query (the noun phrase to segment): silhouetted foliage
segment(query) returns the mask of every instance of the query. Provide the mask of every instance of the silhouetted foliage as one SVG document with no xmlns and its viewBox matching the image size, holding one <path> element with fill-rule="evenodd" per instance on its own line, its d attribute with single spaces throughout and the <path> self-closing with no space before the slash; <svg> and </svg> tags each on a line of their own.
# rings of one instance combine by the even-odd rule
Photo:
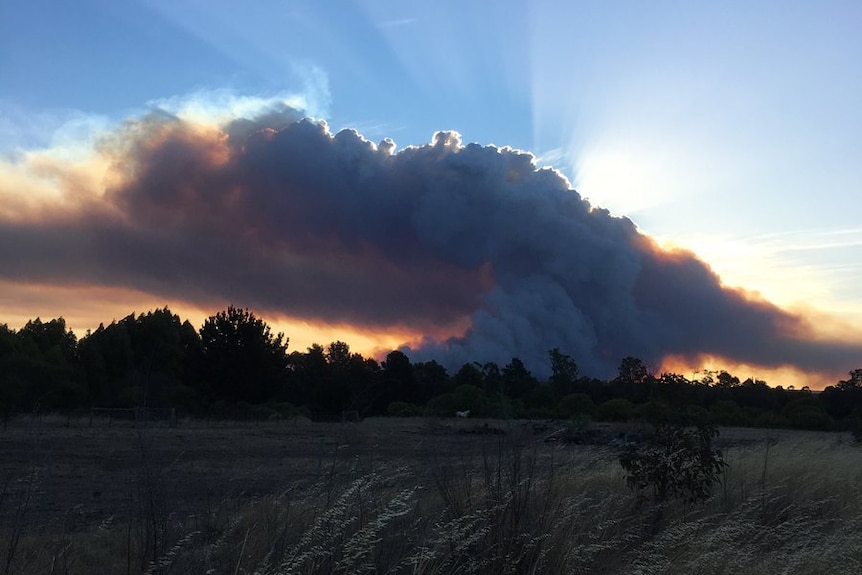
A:
<svg viewBox="0 0 862 575">
<path fill-rule="evenodd" d="M 856 369 L 848 373 L 850 377 L 846 380 L 842 380 L 837 383 L 835 387 L 840 391 L 851 391 L 862 390 L 862 369 Z"/>
<path fill-rule="evenodd" d="M 228 309 L 208 318 L 200 329 L 202 362 L 200 366 L 204 389 L 231 402 L 242 401 L 261 402 L 272 397 L 282 381 L 287 364 L 287 343 L 282 334 L 273 335 L 269 326 L 248 310 L 230 306 Z"/>
<path fill-rule="evenodd" d="M 650 376 L 649 372 L 643 361 L 638 358 L 629 356 L 622 359 L 618 371 L 617 381 L 622 383 L 639 384 L 645 383 Z"/>
<path fill-rule="evenodd" d="M 534 387 L 537 382 L 530 372 L 519 358 L 513 357 L 509 363 L 502 369 L 503 389 L 507 396 L 516 399 L 522 399 L 526 397 Z"/>
<path fill-rule="evenodd" d="M 11 412 L 61 408 L 77 404 L 84 394 L 76 368 L 77 342 L 75 335 L 67 328 L 63 318 L 43 322 L 38 318 L 30 321 L 15 334 L 4 325 L 0 337 L 0 400 L 5 420 Z"/>
<path fill-rule="evenodd" d="M 723 388 L 732 388 L 736 387 L 740 385 L 740 381 L 738 377 L 734 376 L 726 371 L 721 370 L 717 375 L 716 378 L 715 386 Z"/>
<path fill-rule="evenodd" d="M 558 400 L 575 392 L 578 379 L 579 369 L 577 364 L 574 359 L 567 355 L 560 352 L 559 348 L 553 348 L 549 353 L 552 373 L 549 380 L 555 398 Z"/>
<path fill-rule="evenodd" d="M 628 485 L 640 493 L 649 490 L 655 502 L 662 502 L 672 499 L 681 499 L 689 503 L 701 502 L 708 499 L 726 464 L 720 451 L 713 447 L 713 440 L 718 437 L 717 427 L 702 424 L 694 428 L 669 424 L 659 424 L 643 444 L 628 444 L 618 459 L 625 472 Z"/>
<path fill-rule="evenodd" d="M 54 359 L 61 359 L 69 364 L 75 362 L 77 338 L 71 330 L 67 330 L 65 320 L 61 317 L 44 323 L 38 318 L 28 321 L 26 325 L 19 331 L 18 335 L 26 343 L 34 345 L 41 354 L 59 356 Z"/>
<path fill-rule="evenodd" d="M 407 355 L 400 351 L 395 350 L 388 353 L 382 364 L 382 374 L 384 386 L 384 397 L 386 397 L 386 406 L 392 401 L 400 399 L 412 403 L 418 400 L 413 368 Z"/>
<path fill-rule="evenodd" d="M 78 340 L 62 318 L 45 321 L 35 318 L 16 331 L 0 323 L 0 415 L 7 420 L 10 414 L 38 410 L 71 410 L 90 407 L 172 407 L 197 415 L 281 418 L 304 413 L 316 418 L 340 419 L 343 411 L 356 411 L 363 416 L 424 413 L 445 416 L 469 409 L 473 416 L 508 418 L 570 418 L 620 422 L 636 420 L 664 425 L 689 421 L 689 414 L 699 412 L 699 420 L 717 425 L 780 427 L 822 430 L 862 430 L 862 368 L 819 393 L 770 385 L 753 377 L 742 380 L 727 371 L 703 371 L 692 379 L 676 373 L 651 374 L 643 361 L 630 355 L 621 360 L 617 376 L 609 381 L 581 376 L 575 359 L 555 348 L 548 351 L 551 372 L 546 381 L 535 377 L 518 357 L 501 368 L 495 362 L 467 362 L 452 376 L 436 361 L 413 363 L 403 351 L 390 351 L 382 362 L 352 352 L 347 342 L 335 341 L 324 347 L 315 343 L 304 352 L 287 353 L 287 340 L 248 310 L 232 306 L 208 318 L 199 331 L 166 308 L 124 318 L 99 327 Z"/>
<path fill-rule="evenodd" d="M 414 395 L 418 404 L 424 405 L 433 397 L 450 390 L 451 385 L 451 381 L 445 368 L 434 360 L 426 362 L 413 363 L 414 381 Z"/>
<path fill-rule="evenodd" d="M 478 364 L 474 363 L 465 363 L 457 372 L 455 375 L 455 385 L 473 385 L 477 387 L 484 388 L 485 384 L 483 372 Z"/>
</svg>

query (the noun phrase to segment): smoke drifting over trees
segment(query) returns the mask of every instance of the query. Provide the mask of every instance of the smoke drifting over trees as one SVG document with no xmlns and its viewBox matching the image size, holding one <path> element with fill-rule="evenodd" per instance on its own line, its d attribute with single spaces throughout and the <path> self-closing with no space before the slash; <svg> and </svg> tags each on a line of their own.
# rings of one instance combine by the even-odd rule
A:
<svg viewBox="0 0 862 575">
<path fill-rule="evenodd" d="M 376 146 L 351 129 L 332 135 L 324 123 L 301 119 L 299 112 L 283 106 L 257 118 L 234 120 L 221 126 L 203 125 L 165 114 L 154 114 L 126 124 L 100 143 L 98 157 L 108 168 L 95 186 L 61 162 L 43 169 L 63 191 L 62 199 L 37 209 L 12 201 L 0 213 L 0 280 L 128 287 L 181 302 L 236 301 L 261 311 L 310 321 L 337 322 L 378 329 L 405 328 L 428 336 L 411 344 L 411 356 L 456 366 L 474 360 L 504 363 L 516 355 L 533 369 L 544 369 L 549 349 L 557 348 L 576 358 L 583 372 L 601 377 L 613 373 L 620 358 L 631 354 L 654 364 L 669 354 L 693 358 L 704 353 L 762 366 L 790 365 L 806 371 L 847 370 L 862 358 L 862 345 L 816 339 L 804 319 L 724 285 L 705 263 L 686 251 L 663 251 L 630 221 L 588 204 L 555 170 L 537 169 L 531 154 L 505 148 L 462 143 L 455 132 L 438 132 L 427 145 L 399 150 L 387 139 Z M 13 181 L 0 184 L 0 200 L 13 199 L 18 192 Z"/>
</svg>

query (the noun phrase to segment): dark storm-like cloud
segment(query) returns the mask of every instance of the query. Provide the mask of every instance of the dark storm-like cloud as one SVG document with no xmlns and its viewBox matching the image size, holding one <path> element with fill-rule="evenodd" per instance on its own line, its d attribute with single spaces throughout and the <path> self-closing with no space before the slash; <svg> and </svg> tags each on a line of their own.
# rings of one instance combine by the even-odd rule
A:
<svg viewBox="0 0 862 575">
<path fill-rule="evenodd" d="M 461 143 L 456 133 L 441 132 L 427 145 L 397 151 L 388 140 L 376 146 L 350 130 L 332 135 L 324 124 L 300 119 L 292 109 L 279 107 L 258 118 L 234 121 L 217 128 L 158 114 L 128 124 L 103 141 L 100 152 L 110 165 L 102 194 L 32 216 L 0 215 L 0 277 L 36 282 L 114 285 L 197 303 L 226 300 L 303 319 L 381 328 L 402 326 L 433 334 L 469 319 L 467 333 L 444 341 L 428 339 L 415 350 L 419 357 L 439 357 L 451 365 L 470 360 L 506 362 L 516 355 L 537 371 L 545 367 L 548 349 L 557 347 L 576 358 L 587 372 L 606 376 L 626 354 L 656 362 L 668 354 L 693 357 L 704 353 L 762 366 L 792 365 L 805 370 L 845 369 L 858 363 L 861 347 L 833 342 L 812 342 L 803 319 L 723 285 L 709 267 L 690 253 L 662 251 L 628 220 L 589 206 L 556 171 L 537 169 L 531 155 L 510 149 Z"/>
</svg>

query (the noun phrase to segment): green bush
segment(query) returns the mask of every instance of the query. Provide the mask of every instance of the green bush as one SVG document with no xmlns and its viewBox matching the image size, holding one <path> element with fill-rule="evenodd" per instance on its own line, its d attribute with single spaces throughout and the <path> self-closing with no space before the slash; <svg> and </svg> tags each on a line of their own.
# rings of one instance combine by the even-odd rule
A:
<svg viewBox="0 0 862 575">
<path fill-rule="evenodd" d="M 654 501 L 663 502 L 669 499 L 682 499 L 690 503 L 706 500 L 711 495 L 712 489 L 726 464 L 720 451 L 713 448 L 713 440 L 719 435 L 716 427 L 703 424 L 693 428 L 660 423 L 644 443 L 628 445 L 618 459 L 625 471 L 627 484 L 641 494 L 646 490 L 650 490 Z"/>
</svg>

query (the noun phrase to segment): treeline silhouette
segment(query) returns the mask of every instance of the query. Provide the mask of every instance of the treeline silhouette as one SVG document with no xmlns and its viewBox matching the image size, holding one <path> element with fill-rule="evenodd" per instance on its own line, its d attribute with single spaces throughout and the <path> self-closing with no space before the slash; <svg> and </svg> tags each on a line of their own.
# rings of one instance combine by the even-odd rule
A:
<svg viewBox="0 0 862 575">
<path fill-rule="evenodd" d="M 325 346 L 313 345 L 304 352 L 286 350 L 288 341 L 249 310 L 232 306 L 208 318 L 199 331 L 166 307 L 103 325 L 78 340 L 61 317 L 45 322 L 35 318 L 18 331 L 0 323 L 0 409 L 5 422 L 14 413 L 57 411 L 69 413 L 85 412 L 94 407 L 137 408 L 173 408 L 185 416 L 264 419 L 303 415 L 320 420 L 341 418 L 343 413 L 355 410 L 359 415 L 450 416 L 466 411 L 473 417 L 510 418 L 552 418 L 611 421 L 643 420 L 658 421 L 695 416 L 716 425 L 779 427 L 821 430 L 862 430 L 862 368 L 819 393 L 767 385 L 765 381 L 750 378 L 743 381 L 726 371 L 701 373 L 694 380 L 675 373 L 652 374 L 641 360 L 631 357 L 622 358 L 617 377 L 605 381 L 580 375 L 576 359 L 554 348 L 547 355 L 552 375 L 545 380 L 535 377 L 516 356 L 507 365 L 467 363 L 451 375 L 437 361 L 413 362 L 402 351 L 391 351 L 382 362 L 351 352 L 347 343 L 337 341 Z"/>
</svg>

